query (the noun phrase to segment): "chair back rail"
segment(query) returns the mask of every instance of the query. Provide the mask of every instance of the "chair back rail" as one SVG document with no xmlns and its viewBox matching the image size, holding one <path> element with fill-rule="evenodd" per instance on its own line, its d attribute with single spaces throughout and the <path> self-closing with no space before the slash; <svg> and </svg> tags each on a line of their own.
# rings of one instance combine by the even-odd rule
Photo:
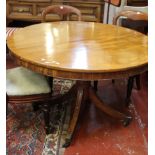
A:
<svg viewBox="0 0 155 155">
<path fill-rule="evenodd" d="M 52 5 L 47 7 L 43 10 L 42 15 L 42 22 L 46 22 L 46 15 L 50 13 L 55 13 L 61 16 L 63 16 L 63 20 L 64 20 L 64 16 L 66 16 L 70 14 L 76 14 L 78 17 L 78 21 L 81 21 L 81 14 L 80 10 L 74 7 L 65 5 Z"/>
<path fill-rule="evenodd" d="M 131 20 L 140 21 L 148 21 L 148 14 L 143 12 L 130 10 L 126 10 L 119 12 L 115 15 L 117 16 L 114 16 L 113 20 L 113 24 L 116 25 L 117 25 L 117 22 L 120 17 L 125 17 Z"/>
</svg>

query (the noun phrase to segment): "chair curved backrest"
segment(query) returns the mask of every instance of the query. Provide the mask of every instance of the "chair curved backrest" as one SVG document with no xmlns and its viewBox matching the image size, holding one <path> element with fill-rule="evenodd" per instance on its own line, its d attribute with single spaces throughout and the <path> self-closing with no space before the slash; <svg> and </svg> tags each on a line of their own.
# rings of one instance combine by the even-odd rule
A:
<svg viewBox="0 0 155 155">
<path fill-rule="evenodd" d="M 117 25 L 117 22 L 120 17 L 121 17 L 125 18 L 124 17 L 133 21 L 143 21 L 147 22 L 148 20 L 148 14 L 144 12 L 133 10 L 124 10 L 119 12 L 114 16 L 113 20 L 113 24 L 116 25 Z M 130 101 L 130 98 L 132 91 L 134 78 L 136 80 L 136 84 L 139 91 L 140 87 L 140 74 L 139 74 L 137 75 L 136 75 L 129 77 L 127 87 L 126 105 L 128 105 Z M 142 32 L 142 33 L 147 34 L 143 32 Z M 140 32 L 141 31 L 137 30 L 138 31 Z"/>
<path fill-rule="evenodd" d="M 124 10 L 128 10 L 139 11 L 147 13 L 148 11 L 148 5 L 147 7 L 148 3 L 146 1 L 145 5 L 147 6 L 132 6 L 135 4 L 130 5 L 129 3 L 131 2 L 128 0 L 103 0 L 105 1 L 104 8 L 104 23 L 111 24 L 112 24 L 113 16 L 114 18 L 115 14 L 119 12 Z M 108 13 L 109 15 L 109 16 L 107 15 Z"/>
<path fill-rule="evenodd" d="M 115 15 L 117 16 L 114 16 L 113 20 L 113 24 L 116 25 L 117 25 L 117 20 L 118 22 L 119 17 L 125 17 L 131 20 L 140 21 L 148 21 L 148 14 L 143 12 L 130 10 L 125 10 L 120 12 L 119 12 Z"/>
<path fill-rule="evenodd" d="M 46 22 L 46 15 L 50 13 L 55 13 L 59 15 L 64 16 L 65 15 L 66 16 L 72 13 L 77 15 L 78 17 L 79 22 L 81 19 L 81 14 L 80 10 L 74 7 L 65 5 L 52 5 L 47 7 L 43 10 L 42 14 L 42 18 L 43 16 L 42 21 L 42 22 Z"/>
</svg>

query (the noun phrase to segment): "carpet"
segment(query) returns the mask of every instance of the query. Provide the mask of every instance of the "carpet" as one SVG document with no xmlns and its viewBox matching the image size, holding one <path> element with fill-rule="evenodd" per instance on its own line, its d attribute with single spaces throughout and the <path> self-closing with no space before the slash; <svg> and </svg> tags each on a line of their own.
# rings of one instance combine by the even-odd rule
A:
<svg viewBox="0 0 155 155">
<path fill-rule="evenodd" d="M 34 112 L 32 106 L 31 102 L 30 104 L 23 105 L 25 104 L 9 104 L 8 107 L 8 114 L 6 124 L 6 145 L 7 155 L 62 155 L 65 149 L 61 147 L 64 142 L 64 138 L 66 134 L 67 129 L 70 117 L 69 112 L 70 114 L 70 108 L 69 103 L 67 107 L 65 103 L 52 105 L 50 115 L 50 125 L 52 126 L 53 130 L 51 134 L 47 135 L 45 134 L 44 125 L 44 121 L 43 112 L 40 110 Z M 60 93 L 62 94 L 66 92 L 71 88 L 75 81 L 56 79 L 54 79 L 53 95 L 56 95 Z"/>
</svg>

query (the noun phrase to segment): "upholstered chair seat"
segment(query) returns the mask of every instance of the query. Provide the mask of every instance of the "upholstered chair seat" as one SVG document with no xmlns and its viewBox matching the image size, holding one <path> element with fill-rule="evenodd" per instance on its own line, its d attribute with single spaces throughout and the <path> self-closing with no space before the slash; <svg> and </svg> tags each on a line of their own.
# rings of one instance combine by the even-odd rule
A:
<svg viewBox="0 0 155 155">
<path fill-rule="evenodd" d="M 11 96 L 17 96 L 30 95 L 46 93 L 50 93 L 51 91 L 51 89 L 45 76 L 42 75 L 27 69 L 23 67 L 15 67 L 17 68 L 9 69 L 6 72 L 6 90 L 8 95 Z"/>
<path fill-rule="evenodd" d="M 7 69 L 6 72 L 6 92 L 7 96 L 6 100 L 7 100 L 6 104 L 7 108 L 6 109 L 8 109 L 8 105 L 8 103 L 13 104 L 27 104 L 32 103 L 35 111 L 36 107 L 37 106 L 42 105 L 42 109 L 44 113 L 45 126 L 46 134 L 49 134 L 50 129 L 49 126 L 49 114 L 50 110 L 49 105 L 49 101 L 50 101 L 52 97 L 52 93 L 49 81 L 47 79 L 45 76 L 27 69 L 23 67 L 14 67 L 16 68 Z M 8 114 L 8 110 L 7 110 L 7 112 Z"/>
</svg>

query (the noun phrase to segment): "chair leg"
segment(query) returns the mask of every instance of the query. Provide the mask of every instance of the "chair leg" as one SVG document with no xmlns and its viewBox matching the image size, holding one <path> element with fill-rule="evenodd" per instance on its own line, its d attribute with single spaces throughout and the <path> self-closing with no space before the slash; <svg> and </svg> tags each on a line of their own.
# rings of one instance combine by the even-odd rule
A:
<svg viewBox="0 0 155 155">
<path fill-rule="evenodd" d="M 94 81 L 94 90 L 97 91 L 98 81 Z"/>
<path fill-rule="evenodd" d="M 6 118 L 8 114 L 8 95 L 6 93 Z"/>
<path fill-rule="evenodd" d="M 129 76 L 127 87 L 127 91 L 126 102 L 126 106 L 130 105 L 129 104 L 132 91 L 134 79 L 134 76 L 130 77 Z"/>
<path fill-rule="evenodd" d="M 46 134 L 49 134 L 50 132 L 50 107 L 49 102 L 45 102 L 47 103 L 43 104 L 44 120 L 45 122 L 45 128 Z"/>
<path fill-rule="evenodd" d="M 98 87 L 98 81 L 94 81 L 94 90 L 97 91 L 98 90 L 97 85 Z M 113 85 L 115 82 L 115 80 L 113 78 L 112 81 Z"/>
<path fill-rule="evenodd" d="M 50 102 L 48 101 L 42 105 L 43 107 L 44 116 L 45 128 L 46 134 L 49 134 L 50 132 Z M 47 77 L 48 79 L 49 84 L 51 89 L 51 93 L 53 93 L 53 77 Z"/>
<path fill-rule="evenodd" d="M 140 75 L 137 75 L 135 76 L 137 89 L 140 90 L 141 89 L 140 80 Z"/>
<path fill-rule="evenodd" d="M 44 103 L 38 102 L 33 102 L 32 104 L 33 110 L 34 112 L 39 110 L 40 108 L 40 106 Z"/>
<path fill-rule="evenodd" d="M 50 86 L 51 90 L 51 93 L 53 93 L 53 77 L 48 77 L 48 82 Z"/>
</svg>

